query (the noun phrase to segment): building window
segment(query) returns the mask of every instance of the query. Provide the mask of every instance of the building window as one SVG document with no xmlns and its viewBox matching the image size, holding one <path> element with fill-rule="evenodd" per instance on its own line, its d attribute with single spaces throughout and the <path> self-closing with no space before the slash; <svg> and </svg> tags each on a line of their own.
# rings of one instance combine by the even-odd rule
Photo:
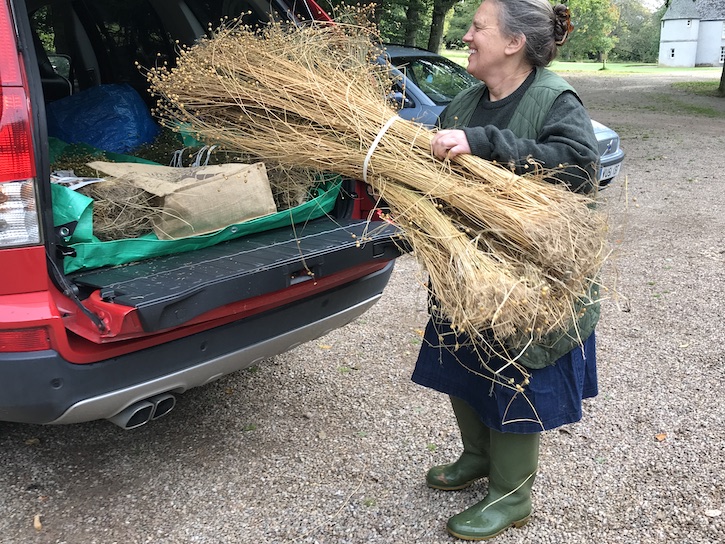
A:
<svg viewBox="0 0 725 544">
<path fill-rule="evenodd" d="M 725 46 L 721 46 L 720 53 L 720 63 L 725 63 Z"/>
<path fill-rule="evenodd" d="M 675 58 L 675 50 L 673 47 L 670 51 L 670 58 Z"/>
<path fill-rule="evenodd" d="M 692 23 L 692 21 L 693 20 L 689 19 L 687 21 L 687 27 L 691 27 Z"/>
</svg>

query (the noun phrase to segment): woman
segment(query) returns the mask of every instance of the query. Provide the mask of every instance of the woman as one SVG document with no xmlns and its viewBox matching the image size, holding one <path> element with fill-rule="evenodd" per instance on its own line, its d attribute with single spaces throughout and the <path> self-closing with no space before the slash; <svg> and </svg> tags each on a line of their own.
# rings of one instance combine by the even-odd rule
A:
<svg viewBox="0 0 725 544">
<path fill-rule="evenodd" d="M 531 516 L 531 490 L 538 466 L 540 432 L 580 420 L 582 399 L 597 395 L 594 328 L 598 319 L 598 307 L 589 309 L 576 325 L 582 342 L 561 342 L 561 337 L 527 349 L 522 360 L 529 368 L 530 377 L 523 393 L 506 385 L 506 377 L 521 381 L 512 365 L 505 366 L 505 360 L 483 355 L 465 346 L 465 339 L 456 338 L 445 320 L 431 316 L 413 376 L 414 382 L 448 394 L 461 432 L 463 452 L 456 462 L 431 468 L 425 477 L 430 487 L 445 490 L 463 489 L 479 478 L 488 477 L 488 493 L 483 500 L 449 519 L 446 529 L 455 537 L 470 540 L 486 540 L 512 526 L 521 527 Z M 551 6 L 547 0 L 483 0 L 463 41 L 469 45 L 468 72 L 483 82 L 459 94 L 440 116 L 440 128 L 430 144 L 434 155 L 441 159 L 469 153 L 507 165 L 523 175 L 534 159 L 545 171 L 556 170 L 551 181 L 564 182 L 574 191 L 587 192 L 594 189 L 598 159 L 597 143 L 589 117 L 571 85 L 545 67 L 556 57 L 557 47 L 565 42 L 571 28 L 568 9 L 563 5 Z"/>
</svg>

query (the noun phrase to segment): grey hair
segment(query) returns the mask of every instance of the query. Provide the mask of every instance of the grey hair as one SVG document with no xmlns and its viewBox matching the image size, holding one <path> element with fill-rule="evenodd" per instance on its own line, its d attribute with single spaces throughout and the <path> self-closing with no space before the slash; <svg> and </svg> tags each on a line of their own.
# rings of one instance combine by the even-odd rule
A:
<svg viewBox="0 0 725 544">
<path fill-rule="evenodd" d="M 526 59 L 532 66 L 541 67 L 548 66 L 555 58 L 558 51 L 557 47 L 565 42 L 568 35 L 568 11 L 564 5 L 560 4 L 554 8 L 548 0 L 494 0 L 499 6 L 499 23 L 502 31 L 505 35 L 512 36 L 523 35 L 526 39 L 524 54 Z"/>
</svg>

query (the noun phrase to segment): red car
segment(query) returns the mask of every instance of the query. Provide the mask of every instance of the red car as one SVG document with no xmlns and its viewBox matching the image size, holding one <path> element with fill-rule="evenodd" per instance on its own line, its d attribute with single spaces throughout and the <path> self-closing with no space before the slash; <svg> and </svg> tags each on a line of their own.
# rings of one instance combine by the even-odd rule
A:
<svg viewBox="0 0 725 544">
<path fill-rule="evenodd" d="M 83 218 L 69 217 L 60 190 L 51 183 L 56 146 L 70 126 L 91 138 L 79 141 L 99 148 L 117 105 L 106 100 L 104 108 L 64 108 L 71 100 L 107 88 L 130 89 L 149 107 L 146 82 L 135 65 L 174 60 L 177 43 L 190 44 L 223 16 L 247 12 L 252 21 L 328 18 L 312 1 L 295 0 L 220 2 L 212 0 L 0 0 L 0 421 L 46 424 L 109 419 L 125 428 L 134 428 L 171 411 L 177 395 L 315 338 L 356 318 L 379 300 L 400 250 L 396 229 L 383 221 L 368 225 L 374 206 L 361 182 L 341 180 L 324 213 L 288 219 L 261 231 L 238 235 L 247 227 L 234 225 L 218 241 L 194 245 L 158 255 L 130 256 L 121 262 L 101 260 L 103 242 L 79 235 Z M 133 138 L 131 127 L 121 126 L 121 144 Z M 363 231 L 373 233 L 365 243 L 356 242 Z M 234 13 L 222 13 L 221 5 L 233 5 Z"/>
</svg>

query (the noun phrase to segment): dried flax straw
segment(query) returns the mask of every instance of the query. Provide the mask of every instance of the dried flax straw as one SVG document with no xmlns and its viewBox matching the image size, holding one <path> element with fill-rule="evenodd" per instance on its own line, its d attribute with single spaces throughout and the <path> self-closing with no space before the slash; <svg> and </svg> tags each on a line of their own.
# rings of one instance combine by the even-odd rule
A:
<svg viewBox="0 0 725 544">
<path fill-rule="evenodd" d="M 111 178 L 101 182 L 88 185 L 79 189 L 79 192 L 93 199 L 93 234 L 102 241 L 109 241 L 128 238 L 134 238 L 144 235 L 153 231 L 153 219 L 160 211 L 155 196 L 134 185 L 130 180 L 118 178 Z"/>
<path fill-rule="evenodd" d="M 468 334 L 475 342 L 491 336 L 501 342 L 523 331 L 534 341 L 550 331 L 570 328 L 575 301 L 585 298 L 605 258 L 606 222 L 589 197 L 572 193 L 566 187 L 544 181 L 541 174 L 520 177 L 494 163 L 469 155 L 441 162 L 430 155 L 431 130 L 398 118 L 386 100 L 390 90 L 389 67 L 371 62 L 378 54 L 367 28 L 337 24 L 289 28 L 273 24 L 260 33 L 240 26 L 222 26 L 209 38 L 181 51 L 176 68 L 148 71 L 152 92 L 160 98 L 156 113 L 167 126 L 187 125 L 200 140 L 288 166 L 317 169 L 367 181 L 390 207 L 392 219 L 399 225 L 428 272 L 441 312 L 451 320 L 455 331 Z"/>
</svg>

